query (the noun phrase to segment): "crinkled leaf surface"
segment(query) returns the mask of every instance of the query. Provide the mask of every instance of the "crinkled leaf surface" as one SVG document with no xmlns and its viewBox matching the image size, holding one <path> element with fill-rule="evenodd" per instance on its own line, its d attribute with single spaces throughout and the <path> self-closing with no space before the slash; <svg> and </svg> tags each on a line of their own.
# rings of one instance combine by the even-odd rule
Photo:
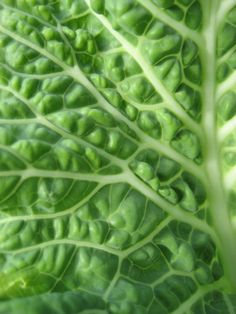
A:
<svg viewBox="0 0 236 314">
<path fill-rule="evenodd" d="M 7 314 L 93 314 L 169 314 L 236 314 L 236 237 L 235 233 L 236 215 L 236 5 L 234 0 L 8 0 L 1 0 L 0 8 L 0 314 Z"/>
</svg>

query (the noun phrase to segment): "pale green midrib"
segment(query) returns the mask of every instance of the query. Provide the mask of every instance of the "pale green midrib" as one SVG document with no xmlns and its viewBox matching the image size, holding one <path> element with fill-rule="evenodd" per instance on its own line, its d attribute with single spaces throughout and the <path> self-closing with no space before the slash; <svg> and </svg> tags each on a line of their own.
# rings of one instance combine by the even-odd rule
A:
<svg viewBox="0 0 236 314">
<path fill-rule="evenodd" d="M 216 88 L 216 80 L 215 76 L 216 70 L 216 38 L 217 34 L 216 17 L 216 13 L 219 8 L 217 1 L 214 2 L 210 1 L 208 3 L 210 7 L 205 7 L 205 13 L 209 12 L 209 16 L 205 20 L 207 23 L 204 28 L 203 33 L 205 44 L 204 54 L 202 54 L 203 70 L 205 68 L 203 90 L 203 117 L 202 122 L 205 135 L 205 145 L 204 149 L 205 155 L 205 165 L 208 181 L 208 190 L 211 216 L 213 225 L 218 236 L 220 245 L 219 250 L 220 256 L 223 264 L 225 275 L 229 281 L 232 292 L 236 292 L 236 275 L 235 270 L 236 260 L 235 239 L 235 235 L 233 231 L 228 212 L 226 196 L 225 196 L 219 158 L 219 149 L 217 139 L 216 118 L 216 114 L 215 110 L 216 106 L 215 100 Z"/>
<path fill-rule="evenodd" d="M 60 66 L 67 74 L 71 76 L 77 81 L 85 86 L 94 96 L 98 101 L 103 108 L 116 117 L 128 125 L 133 131 L 138 132 L 138 135 L 146 145 L 149 144 L 151 149 L 156 149 L 163 154 L 171 158 L 175 161 L 181 164 L 183 168 L 192 173 L 197 177 L 204 183 L 205 181 L 205 176 L 200 166 L 194 163 L 195 162 L 182 155 L 172 148 L 164 143 L 156 140 L 149 136 L 136 126 L 127 118 L 107 101 L 98 91 L 92 84 L 80 69 L 79 67 L 72 68 L 64 63 L 44 49 L 32 43 L 0 25 L 0 32 L 1 32 L 9 36 L 15 40 L 27 46 L 45 56 L 56 64 Z M 10 89 L 3 86 L 0 87 L 8 90 Z M 39 116 L 39 114 L 34 110 L 35 115 Z M 16 94 L 16 92 L 10 91 Z M 53 125 L 54 129 L 56 127 Z M 32 105 L 31 108 L 32 111 Z M 49 121 L 46 122 L 49 123 Z"/>
</svg>

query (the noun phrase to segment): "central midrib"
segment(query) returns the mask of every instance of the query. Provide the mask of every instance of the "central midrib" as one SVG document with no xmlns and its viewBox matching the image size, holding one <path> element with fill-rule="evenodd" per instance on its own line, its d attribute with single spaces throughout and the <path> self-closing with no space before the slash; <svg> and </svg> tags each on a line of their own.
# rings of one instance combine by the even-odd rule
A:
<svg viewBox="0 0 236 314">
<path fill-rule="evenodd" d="M 216 101 L 215 97 L 217 88 L 216 83 L 216 36 L 217 32 L 216 17 L 217 10 L 220 10 L 219 5 L 220 1 L 216 0 L 210 0 L 203 3 L 205 7 L 204 13 L 206 11 L 204 30 L 203 28 L 204 46 L 205 48 L 202 54 L 203 69 L 205 69 L 203 86 L 203 114 L 202 122 L 205 135 L 205 145 L 203 149 L 205 156 L 205 165 L 208 181 L 208 192 L 210 204 L 209 203 L 212 223 L 218 236 L 221 246 L 219 249 L 219 254 L 222 261 L 225 275 L 230 286 L 225 288 L 232 292 L 236 292 L 236 279 L 235 268 L 236 262 L 235 235 L 230 220 L 227 204 L 227 199 L 224 190 L 223 182 L 220 164 L 219 144 L 217 140 L 216 109 Z"/>
</svg>

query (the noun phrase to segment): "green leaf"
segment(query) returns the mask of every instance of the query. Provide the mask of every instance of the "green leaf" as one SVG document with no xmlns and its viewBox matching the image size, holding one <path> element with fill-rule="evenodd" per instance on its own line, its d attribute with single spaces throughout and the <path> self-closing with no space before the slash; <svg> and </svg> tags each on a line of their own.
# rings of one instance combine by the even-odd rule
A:
<svg viewBox="0 0 236 314">
<path fill-rule="evenodd" d="M 7 314 L 217 314 L 236 314 L 236 132 L 236 5 L 234 0 L 57 0 L 2 0 L 0 4 L 0 314 Z"/>
</svg>

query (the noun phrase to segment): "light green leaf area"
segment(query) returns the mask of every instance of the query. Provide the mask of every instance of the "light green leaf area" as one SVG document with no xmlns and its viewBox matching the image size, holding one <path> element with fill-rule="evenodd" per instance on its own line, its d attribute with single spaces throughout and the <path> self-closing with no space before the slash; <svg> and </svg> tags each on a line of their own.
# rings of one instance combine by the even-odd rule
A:
<svg viewBox="0 0 236 314">
<path fill-rule="evenodd" d="M 236 314 L 236 17 L 236 4 L 233 0 L 16 0 L 1 0 L 0 5 L 0 314 Z"/>
</svg>

